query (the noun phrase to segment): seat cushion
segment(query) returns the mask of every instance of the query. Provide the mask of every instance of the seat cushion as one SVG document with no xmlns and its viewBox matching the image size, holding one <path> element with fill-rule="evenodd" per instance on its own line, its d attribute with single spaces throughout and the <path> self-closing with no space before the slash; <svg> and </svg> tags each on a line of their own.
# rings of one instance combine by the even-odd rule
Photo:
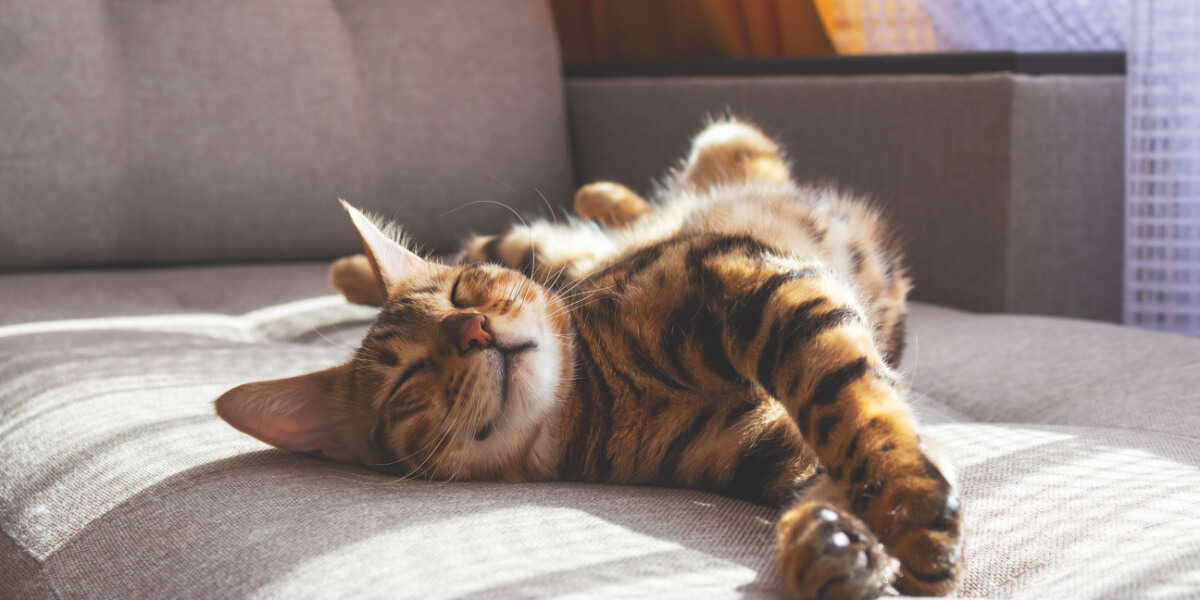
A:
<svg viewBox="0 0 1200 600">
<path fill-rule="evenodd" d="M 464 230 L 493 231 L 509 221 L 506 209 L 480 200 L 510 204 L 523 215 L 546 210 L 538 189 L 551 200 L 567 201 L 572 181 L 560 66 L 549 4 L 525 0 L 387 1 L 323 0 L 190 0 L 184 3 L 149 0 L 0 0 L 0 247 L 0 269 L 325 258 L 353 251 L 359 243 L 337 202 L 338 198 L 403 221 L 427 248 L 450 248 Z"/>
<path fill-rule="evenodd" d="M 346 360 L 374 313 L 324 294 L 323 264 L 21 276 L 24 289 L 55 290 L 43 307 L 25 306 L 0 329 L 0 567 L 0 598 L 221 598 L 654 597 L 782 598 L 771 548 L 774 510 L 691 490 L 558 483 L 516 484 L 413 481 L 277 451 L 233 430 L 214 416 L 211 402 L 226 389 L 247 381 L 297 374 Z M 1062 319 L 977 315 L 926 305 L 915 305 L 903 371 L 926 434 L 948 449 L 960 471 L 968 535 L 962 596 L 1041 598 L 1189 597 L 1200 582 L 1200 443 L 1192 432 L 1200 415 L 1200 340 Z M 0 276 L 0 290 L 12 295 L 14 276 Z M 81 289 L 76 306 L 66 295 Z"/>
<path fill-rule="evenodd" d="M 0 275 L 0 325 L 96 317 L 141 316 L 156 314 L 199 313 L 237 314 L 268 306 L 333 293 L 325 281 L 329 262 L 298 262 L 293 263 L 217 266 L 65 271 L 18 272 Z"/>
<path fill-rule="evenodd" d="M 951 450 L 962 478 L 966 522 L 968 570 L 962 593 L 969 596 L 1040 598 L 1130 598 L 1195 597 L 1200 581 L 1200 437 L 1200 340 L 1084 321 L 1039 317 L 976 315 L 938 307 L 917 306 L 904 367 L 929 435 Z"/>
</svg>

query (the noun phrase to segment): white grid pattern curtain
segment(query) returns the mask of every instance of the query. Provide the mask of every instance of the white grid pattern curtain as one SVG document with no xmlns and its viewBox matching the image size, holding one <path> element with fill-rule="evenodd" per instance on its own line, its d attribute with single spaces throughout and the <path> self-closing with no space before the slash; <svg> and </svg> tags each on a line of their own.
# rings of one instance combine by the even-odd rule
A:
<svg viewBox="0 0 1200 600">
<path fill-rule="evenodd" d="M 1127 324 L 1200 336 L 1200 0 L 860 0 L 867 52 L 969 51 L 976 50 L 1058 51 L 1127 50 L 1126 206 L 1124 320 Z"/>
<path fill-rule="evenodd" d="M 1200 0 L 1136 0 L 1133 8 L 1131 33 L 1128 49 L 1127 102 L 1127 130 L 1125 323 L 1144 327 L 1200 335 Z"/>
<path fill-rule="evenodd" d="M 1142 0 L 863 0 L 858 4 L 864 27 L 864 51 L 868 53 L 951 51 L 1079 51 L 1120 50 L 1124 48 L 1131 1 Z"/>
<path fill-rule="evenodd" d="M 925 0 L 930 8 L 930 16 L 941 48 L 948 50 L 1078 51 L 1118 50 L 1124 47 L 1125 32 L 1128 22 L 1129 0 Z"/>
</svg>

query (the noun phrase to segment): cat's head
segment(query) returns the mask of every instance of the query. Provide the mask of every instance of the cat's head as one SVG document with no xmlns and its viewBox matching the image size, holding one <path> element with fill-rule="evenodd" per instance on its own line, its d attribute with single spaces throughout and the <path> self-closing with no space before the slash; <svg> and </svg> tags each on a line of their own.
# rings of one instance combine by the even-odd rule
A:
<svg viewBox="0 0 1200 600">
<path fill-rule="evenodd" d="M 391 472 L 441 479 L 523 479 L 544 477 L 552 466 L 552 441 L 558 425 L 554 418 L 573 371 L 569 317 L 560 298 L 517 272 L 491 264 L 445 264 L 423 260 L 357 210 L 346 206 L 361 236 L 377 282 L 386 297 L 384 308 L 349 363 L 298 377 L 245 384 L 222 395 L 216 404 L 218 414 L 236 428 L 281 449 L 319 455 L 336 461 L 363 464 Z"/>
</svg>

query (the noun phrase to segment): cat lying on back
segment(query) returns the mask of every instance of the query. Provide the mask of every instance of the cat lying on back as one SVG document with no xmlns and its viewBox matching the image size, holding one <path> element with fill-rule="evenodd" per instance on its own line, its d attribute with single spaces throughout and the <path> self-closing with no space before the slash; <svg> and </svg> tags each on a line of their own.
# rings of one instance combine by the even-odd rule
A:
<svg viewBox="0 0 1200 600">
<path fill-rule="evenodd" d="M 331 281 L 352 301 L 381 304 L 382 312 L 349 363 L 304 376 L 242 385 L 217 399 L 217 412 L 236 428 L 278 447 L 400 474 L 441 479 L 530 481 L 551 479 L 690 487 L 779 506 L 778 567 L 784 583 L 800 598 L 862 598 L 892 591 L 924 595 L 952 592 L 961 569 L 960 509 L 950 473 L 932 460 L 917 431 L 894 367 L 902 349 L 908 281 L 884 223 L 871 209 L 830 189 L 796 186 L 777 146 L 756 129 L 737 121 L 721 121 L 697 135 L 683 167 L 671 173 L 653 205 L 616 183 L 593 184 L 580 190 L 575 203 L 579 217 L 602 223 L 538 224 L 470 241 L 455 265 L 427 261 L 406 249 L 394 233 L 347 206 L 367 252 L 335 263 Z"/>
</svg>

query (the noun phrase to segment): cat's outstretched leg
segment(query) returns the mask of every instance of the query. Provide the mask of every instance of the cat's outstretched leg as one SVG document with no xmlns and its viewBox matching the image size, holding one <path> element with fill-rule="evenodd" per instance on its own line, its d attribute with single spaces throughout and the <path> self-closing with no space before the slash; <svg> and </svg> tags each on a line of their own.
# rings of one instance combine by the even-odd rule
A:
<svg viewBox="0 0 1200 600">
<path fill-rule="evenodd" d="M 808 260 L 762 242 L 751 234 L 710 233 L 647 247 L 622 258 L 589 281 L 598 301 L 579 309 L 597 315 L 579 322 L 622 320 L 630 354 L 641 357 L 641 367 L 667 388 L 687 388 L 690 381 L 708 391 L 754 385 L 776 400 L 793 421 L 804 443 L 825 469 L 850 514 L 866 525 L 900 564 L 894 586 L 909 594 L 943 595 L 953 590 L 962 568 L 959 503 L 952 479 L 923 446 L 897 374 L 888 366 L 876 342 L 872 326 L 854 290 L 819 260 Z M 768 481 L 756 481 L 757 486 L 778 482 L 779 469 L 769 468 L 771 454 L 791 456 L 786 444 L 776 442 L 741 460 L 757 465 Z M 601 292 L 622 288 L 626 305 L 639 307 L 636 315 L 607 313 Z M 659 323 L 655 328 L 637 328 L 636 323 Z"/>
<path fill-rule="evenodd" d="M 723 328 L 720 348 L 740 375 L 762 387 L 785 407 L 832 480 L 845 495 L 851 510 L 865 522 L 901 564 L 896 586 L 907 594 L 940 595 L 952 592 L 961 569 L 960 508 L 954 485 L 923 445 L 897 379 L 876 347 L 869 323 L 852 290 L 827 271 L 779 255 L 748 237 L 721 237 L 704 248 L 689 251 L 691 278 L 705 283 L 708 305 Z"/>
<path fill-rule="evenodd" d="M 683 166 L 673 174 L 677 185 L 690 186 L 702 191 L 722 183 L 738 183 L 755 179 L 782 184 L 790 180 L 790 166 L 780 146 L 752 125 L 733 118 L 714 121 L 695 137 Z M 906 297 L 912 286 L 896 258 L 899 254 L 892 237 L 878 233 L 886 230 L 879 216 L 871 209 L 854 202 L 839 203 L 837 210 L 851 216 L 859 229 L 856 233 L 870 232 L 854 252 L 856 281 L 872 303 L 869 310 L 872 322 L 876 324 L 876 339 L 887 363 L 893 367 L 897 366 L 904 346 L 905 336 Z M 864 252 L 861 245 L 877 249 L 873 252 Z"/>
</svg>

